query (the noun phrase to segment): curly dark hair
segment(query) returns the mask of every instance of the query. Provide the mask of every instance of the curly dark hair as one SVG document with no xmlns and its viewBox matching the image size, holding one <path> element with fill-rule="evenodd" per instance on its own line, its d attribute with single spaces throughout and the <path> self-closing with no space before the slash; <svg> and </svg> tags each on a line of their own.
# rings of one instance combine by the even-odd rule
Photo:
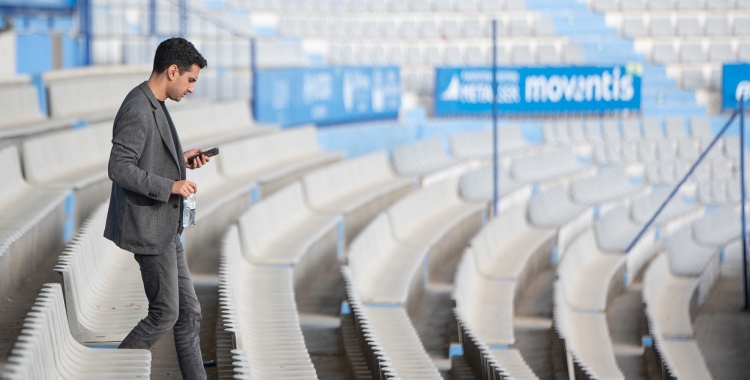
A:
<svg viewBox="0 0 750 380">
<path fill-rule="evenodd" d="M 157 48 L 154 56 L 153 71 L 157 73 L 161 73 L 174 63 L 178 67 L 180 74 L 191 70 L 193 64 L 198 65 L 201 69 L 207 66 L 207 62 L 204 57 L 200 54 L 192 43 L 183 38 L 177 37 L 162 41 Z"/>
</svg>

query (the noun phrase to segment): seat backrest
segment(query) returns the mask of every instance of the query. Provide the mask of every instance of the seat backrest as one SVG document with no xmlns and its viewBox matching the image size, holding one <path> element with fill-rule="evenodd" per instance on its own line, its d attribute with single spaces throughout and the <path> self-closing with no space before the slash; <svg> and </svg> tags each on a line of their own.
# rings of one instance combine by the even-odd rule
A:
<svg viewBox="0 0 750 380">
<path fill-rule="evenodd" d="M 564 205 L 573 203 L 572 202 L 563 184 L 560 184 L 544 190 L 532 196 L 529 201 L 528 206 L 528 216 L 531 223 L 538 226 L 544 226 L 549 225 L 549 215 Z"/>
<path fill-rule="evenodd" d="M 0 182 L 0 201 L 13 199 L 29 188 L 28 184 L 24 180 L 22 173 L 21 165 L 17 148 L 14 146 L 0 148 L 0 159 L 3 164 L 0 168 L 0 178 L 3 178 Z"/>
<path fill-rule="evenodd" d="M 641 137 L 640 127 L 639 124 L 639 120 L 635 119 L 624 119 L 621 121 L 622 127 L 622 131 L 623 141 L 629 142 L 638 141 Z"/>
<path fill-rule="evenodd" d="M 399 243 L 394 238 L 390 221 L 388 217 L 385 213 L 381 213 L 357 235 L 351 243 L 348 250 L 348 265 L 356 282 L 362 284 L 367 284 L 372 273 L 381 265 L 383 265 L 382 261 L 387 253 L 397 247 Z"/>
<path fill-rule="evenodd" d="M 629 212 L 627 206 L 621 205 L 601 216 L 594 224 L 594 228 L 596 235 L 597 243 L 602 250 L 609 251 L 624 251 L 625 247 L 621 246 L 624 241 L 631 240 L 636 236 L 629 237 L 629 239 L 622 239 L 624 233 L 631 232 L 627 228 L 630 224 Z"/>
<path fill-rule="evenodd" d="M 494 218 L 480 230 L 478 234 L 471 239 L 470 244 L 474 252 L 478 267 L 485 276 L 492 276 L 492 272 L 486 272 L 490 268 L 486 264 L 491 263 L 496 256 L 502 254 L 514 254 L 521 255 L 526 253 L 520 252 L 508 252 L 507 247 L 513 247 L 515 242 L 521 237 L 522 232 L 530 228 L 526 216 L 527 209 L 526 204 L 521 204 L 512 207 L 504 211 Z"/>
<path fill-rule="evenodd" d="M 553 150 L 547 151 L 534 155 L 520 157 L 514 160 L 511 167 L 511 174 L 516 181 L 525 182 L 531 182 L 544 181 L 559 176 L 566 175 L 584 167 L 579 163 L 575 154 L 571 148 L 560 148 Z"/>
<path fill-rule="evenodd" d="M 318 208 L 329 203 L 339 197 L 355 190 L 364 188 L 369 185 L 397 178 L 391 168 L 385 152 L 377 152 L 371 154 L 344 161 L 315 171 L 305 176 L 303 181 L 306 198 L 312 208 Z"/>
<path fill-rule="evenodd" d="M 404 241 L 409 237 L 412 231 L 418 228 L 423 224 L 442 212 L 446 209 L 461 202 L 458 197 L 457 180 L 449 179 L 411 194 L 400 200 L 388 209 L 387 213 L 395 235 L 399 240 Z"/>
<path fill-rule="evenodd" d="M 624 168 L 620 167 L 615 167 L 590 177 L 581 178 L 572 182 L 570 186 L 571 196 L 575 201 L 584 204 L 593 204 L 608 200 L 606 199 L 611 192 L 612 188 L 617 189 L 621 189 L 630 188 L 630 181 Z"/>
<path fill-rule="evenodd" d="M 256 262 L 262 258 L 268 241 L 274 238 L 287 227 L 311 214 L 303 198 L 302 188 L 300 182 L 295 182 L 276 192 L 252 207 L 239 218 L 238 222 L 242 241 L 244 257 L 252 262 Z"/>
<path fill-rule="evenodd" d="M 664 238 L 664 244 L 667 254 L 671 273 L 678 276 L 699 276 L 706 267 L 711 259 L 717 252 L 715 248 L 708 248 L 697 243 L 693 240 L 692 229 L 690 225 L 686 225 L 670 236 Z"/>
<path fill-rule="evenodd" d="M 604 119 L 602 122 L 602 134 L 604 139 L 608 141 L 615 141 L 620 140 L 621 136 L 619 127 L 617 119 Z"/>
<path fill-rule="evenodd" d="M 724 206 L 716 210 L 707 214 L 693 223 L 693 231 L 696 241 L 704 245 L 717 247 L 725 245 L 731 241 L 740 237 L 742 229 L 741 226 L 741 218 L 735 210 L 733 206 Z"/>
<path fill-rule="evenodd" d="M 30 122 L 43 120 L 45 116 L 41 114 L 39 107 L 39 100 L 37 88 L 30 83 L 28 77 L 18 77 L 11 80 L 0 82 L 0 112 L 3 116 L 0 120 L 0 129 L 16 125 Z"/>
<path fill-rule="evenodd" d="M 276 166 L 280 162 L 303 158 L 321 152 L 317 143 L 315 127 L 301 127 L 285 130 L 278 133 L 246 139 L 222 145 L 221 152 L 222 158 L 218 161 L 221 174 L 231 177 L 238 176 Z"/>
<path fill-rule="evenodd" d="M 665 121 L 665 134 L 667 138 L 673 140 L 677 140 L 681 138 L 686 138 L 687 136 L 684 119 L 680 118 L 667 118 Z"/>
<path fill-rule="evenodd" d="M 393 148 L 392 153 L 392 159 L 393 165 L 398 173 L 411 173 L 418 172 L 421 168 L 425 167 L 427 163 L 437 158 L 446 156 L 442 140 L 438 136 L 413 143 Z"/>
<path fill-rule="evenodd" d="M 22 144 L 24 171 L 28 180 L 33 183 L 40 184 L 49 183 L 52 179 L 59 178 L 66 172 L 72 172 L 93 165 L 105 165 L 108 159 L 111 148 L 112 130 L 112 123 L 105 122 L 90 125 L 83 128 L 60 131 L 24 140 Z"/>
</svg>

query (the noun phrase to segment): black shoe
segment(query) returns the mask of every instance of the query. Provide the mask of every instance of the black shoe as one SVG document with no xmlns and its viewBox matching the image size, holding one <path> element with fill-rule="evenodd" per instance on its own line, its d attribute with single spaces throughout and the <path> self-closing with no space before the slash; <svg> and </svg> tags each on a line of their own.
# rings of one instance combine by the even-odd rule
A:
<svg viewBox="0 0 750 380">
<path fill-rule="evenodd" d="M 204 361 L 203 364 L 204 367 L 215 367 L 217 364 L 216 360 L 207 360 L 209 361 Z"/>
</svg>

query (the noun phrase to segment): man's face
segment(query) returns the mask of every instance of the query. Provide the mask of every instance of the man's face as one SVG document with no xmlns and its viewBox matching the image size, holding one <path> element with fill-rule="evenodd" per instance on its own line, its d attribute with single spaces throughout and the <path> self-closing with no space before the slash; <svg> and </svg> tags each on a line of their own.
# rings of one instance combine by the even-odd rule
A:
<svg viewBox="0 0 750 380">
<path fill-rule="evenodd" d="M 168 68 L 168 75 L 171 80 L 167 95 L 169 99 L 178 102 L 186 95 L 194 92 L 194 87 L 195 83 L 198 79 L 201 68 L 197 65 L 193 64 L 190 70 L 180 74 L 179 70 L 176 65 L 173 65 Z"/>
</svg>

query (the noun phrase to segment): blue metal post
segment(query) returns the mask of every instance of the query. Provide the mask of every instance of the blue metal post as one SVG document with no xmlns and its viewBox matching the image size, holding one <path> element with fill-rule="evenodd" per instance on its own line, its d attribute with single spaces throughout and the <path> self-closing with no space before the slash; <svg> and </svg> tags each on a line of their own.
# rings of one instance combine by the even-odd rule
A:
<svg viewBox="0 0 750 380">
<path fill-rule="evenodd" d="M 745 100 L 743 95 L 740 98 L 740 162 L 741 182 L 741 201 L 742 233 L 743 273 L 743 280 L 745 300 L 745 308 L 746 310 L 750 309 L 750 299 L 748 279 L 747 257 L 746 214 L 745 208 L 746 204 L 745 183 L 745 162 L 744 158 L 745 154 L 744 141 L 744 104 Z"/>
<path fill-rule="evenodd" d="M 157 35 L 156 28 L 156 0 L 149 0 L 149 35 L 153 37 Z"/>
<path fill-rule="evenodd" d="M 185 38 L 187 33 L 187 7 L 186 0 L 180 0 L 179 2 L 180 14 L 180 37 L 181 37 Z"/>
<path fill-rule="evenodd" d="M 725 132 L 739 113 L 736 108 L 729 120 L 711 142 L 705 150 L 677 184 L 669 195 L 650 219 L 628 246 L 625 251 L 627 254 L 632 249 L 666 206 L 670 200 L 674 197 L 679 189 L 708 154 L 718 140 Z"/>
<path fill-rule="evenodd" d="M 87 66 L 91 64 L 92 27 L 91 26 L 92 22 L 91 17 L 91 5 L 89 0 L 80 0 L 80 24 L 79 29 L 82 36 L 83 36 L 82 56 L 83 65 Z"/>
<path fill-rule="evenodd" d="M 250 97 L 251 97 L 250 102 L 252 113 L 252 117 L 257 120 L 256 97 L 257 90 L 256 79 L 256 42 L 254 38 L 251 38 L 250 41 L 250 82 L 251 80 Z"/>
<path fill-rule="evenodd" d="M 493 130 L 493 136 L 492 140 L 493 148 L 493 190 L 492 215 L 497 216 L 497 211 L 499 199 L 499 178 L 498 147 L 497 112 L 498 114 L 497 105 L 497 71 L 497 20 L 492 20 L 492 45 L 493 53 L 492 76 L 492 87 L 493 101 L 492 108 Z"/>
</svg>

